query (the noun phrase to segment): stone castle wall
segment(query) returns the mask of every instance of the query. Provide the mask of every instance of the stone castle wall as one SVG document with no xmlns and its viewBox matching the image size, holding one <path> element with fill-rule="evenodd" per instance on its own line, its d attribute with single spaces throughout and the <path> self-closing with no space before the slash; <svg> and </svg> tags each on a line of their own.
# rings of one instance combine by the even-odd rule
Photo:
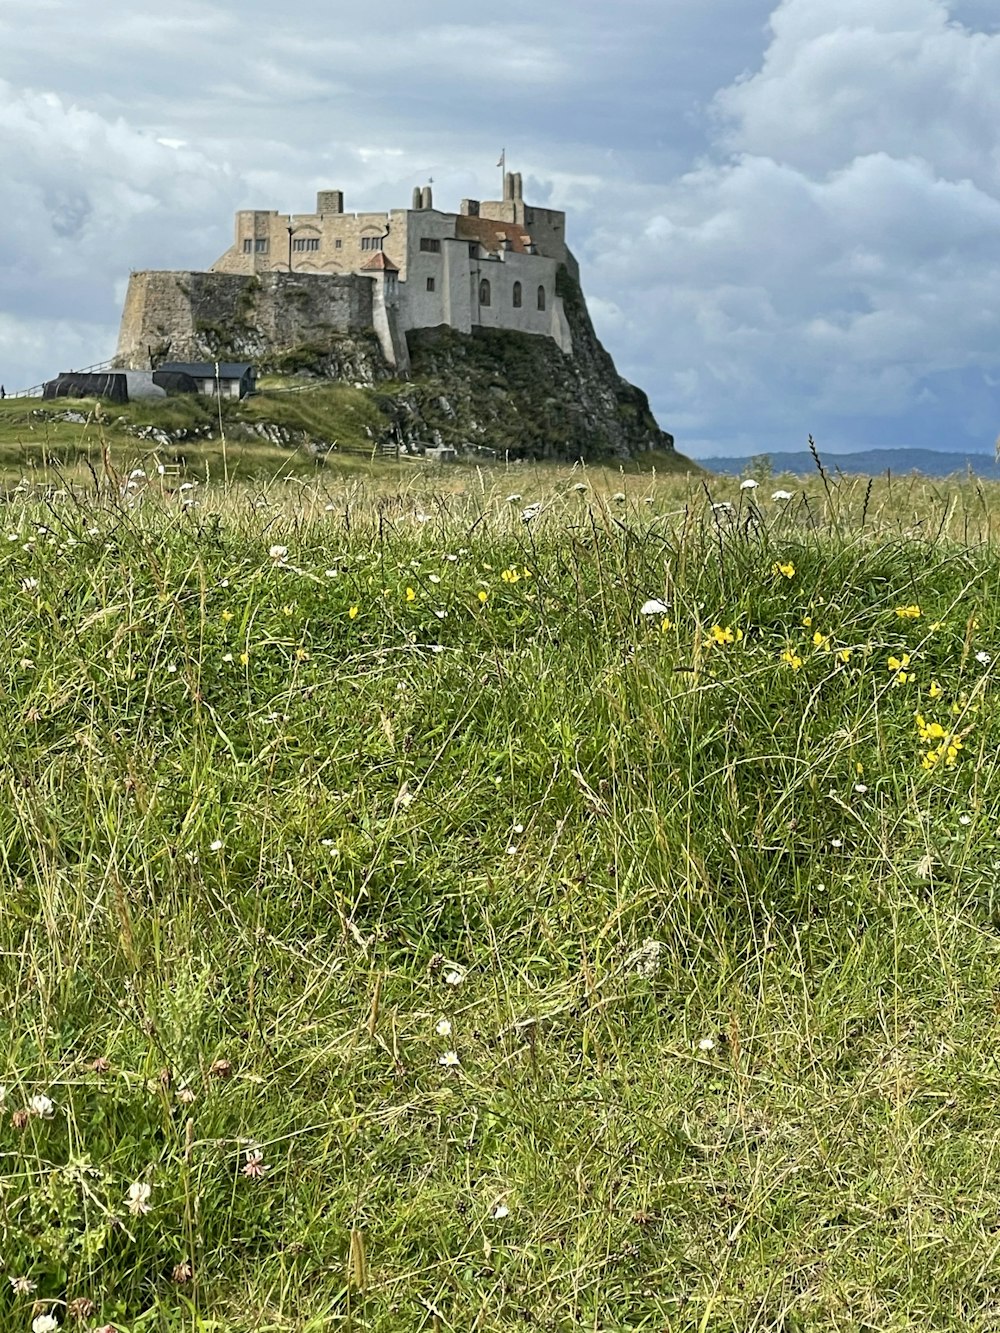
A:
<svg viewBox="0 0 1000 1333">
<path fill-rule="evenodd" d="M 373 279 L 354 275 L 323 275 L 273 272 L 254 275 L 196 272 L 143 271 L 132 273 L 124 306 L 115 363 L 121 368 L 146 369 L 163 360 L 209 360 L 224 346 L 228 358 L 258 359 L 276 349 L 324 343 L 333 335 L 371 332 L 373 325 Z"/>
</svg>

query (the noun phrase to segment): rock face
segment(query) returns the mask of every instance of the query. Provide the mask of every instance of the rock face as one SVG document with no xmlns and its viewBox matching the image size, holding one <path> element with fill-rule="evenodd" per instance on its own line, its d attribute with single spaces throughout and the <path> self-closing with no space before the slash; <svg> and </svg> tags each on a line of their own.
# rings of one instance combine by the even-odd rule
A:
<svg viewBox="0 0 1000 1333">
<path fill-rule="evenodd" d="M 650 450 L 673 451 L 673 437 L 658 427 L 644 392 L 624 380 L 595 334 L 582 294 L 574 279 L 563 268 L 557 289 L 562 296 L 573 339 L 573 356 L 566 356 L 551 339 L 498 330 L 481 330 L 468 337 L 447 328 L 410 331 L 408 335 L 414 382 L 402 397 L 402 405 L 431 433 L 426 442 L 458 447 L 486 446 L 512 458 L 591 459 L 602 457 L 628 458 Z"/>
<path fill-rule="evenodd" d="M 673 437 L 658 427 L 645 394 L 622 378 L 596 336 L 580 287 L 565 265 L 556 279 L 572 337 L 573 354 L 567 356 L 550 337 L 484 327 L 467 336 L 447 326 L 407 332 L 412 378 L 394 393 L 378 393 L 378 409 L 391 420 L 395 438 L 412 444 L 484 450 L 512 458 L 582 459 L 627 458 L 652 450 L 673 451 Z M 261 374 L 304 374 L 375 388 L 396 378 L 373 330 L 372 282 L 360 276 L 141 272 L 132 275 L 122 321 L 116 365 L 143 369 L 162 360 L 252 360 Z"/>
</svg>

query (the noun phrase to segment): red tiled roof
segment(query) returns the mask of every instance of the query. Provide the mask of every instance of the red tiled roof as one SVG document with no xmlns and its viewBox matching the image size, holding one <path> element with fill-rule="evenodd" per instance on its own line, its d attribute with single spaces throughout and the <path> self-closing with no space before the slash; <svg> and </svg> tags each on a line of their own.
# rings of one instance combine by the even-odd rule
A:
<svg viewBox="0 0 1000 1333">
<path fill-rule="evenodd" d="M 488 251 L 495 252 L 499 250 L 502 238 L 507 237 L 511 243 L 510 249 L 517 253 L 527 253 L 527 247 L 531 240 L 521 224 L 511 223 L 464 215 L 459 215 L 456 220 L 456 235 L 458 239 L 480 242 Z"/>
<path fill-rule="evenodd" d="M 361 265 L 362 270 L 376 271 L 399 272 L 399 268 L 387 257 L 383 251 L 379 251 Z"/>
</svg>

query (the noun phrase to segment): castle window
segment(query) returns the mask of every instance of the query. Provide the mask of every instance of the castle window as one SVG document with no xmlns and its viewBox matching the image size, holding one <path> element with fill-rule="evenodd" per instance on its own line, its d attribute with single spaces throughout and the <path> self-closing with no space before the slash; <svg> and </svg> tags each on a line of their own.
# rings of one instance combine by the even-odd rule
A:
<svg viewBox="0 0 1000 1333">
<path fill-rule="evenodd" d="M 335 249 L 342 249 L 342 241 L 339 237 L 335 241 Z"/>
<path fill-rule="evenodd" d="M 315 251 L 319 250 L 319 237 L 300 237 L 293 239 L 293 250 L 298 252 Z"/>
<path fill-rule="evenodd" d="M 381 251 L 383 247 L 384 236 L 380 235 L 373 236 L 370 235 L 361 237 L 361 249 L 364 251 Z"/>
<path fill-rule="evenodd" d="M 243 241 L 243 253 L 248 254 L 253 253 L 254 247 L 254 243 L 253 238 L 245 238 Z"/>
<path fill-rule="evenodd" d="M 421 237 L 419 245 L 420 251 L 431 253 L 440 253 L 441 249 L 441 241 L 437 238 Z"/>
<path fill-rule="evenodd" d="M 537 307 L 539 311 L 544 311 L 546 308 L 546 292 L 544 286 L 539 286 L 537 294 Z"/>
<path fill-rule="evenodd" d="M 486 279 L 482 279 L 479 288 L 479 305 L 485 307 L 489 307 L 491 303 L 491 291 L 490 282 Z"/>
<path fill-rule="evenodd" d="M 469 243 L 469 253 L 470 257 L 474 258 L 478 257 L 478 243 Z"/>
<path fill-rule="evenodd" d="M 515 282 L 513 286 L 513 295 L 512 300 L 514 308 L 520 308 L 522 305 L 522 286 L 520 282 Z"/>
<path fill-rule="evenodd" d="M 434 291 L 436 286 L 435 277 L 428 277 L 426 280 L 426 290 L 430 292 Z"/>
<path fill-rule="evenodd" d="M 254 249 L 256 253 L 267 253 L 269 249 L 269 241 L 265 238 L 257 238 L 254 242 Z"/>
</svg>

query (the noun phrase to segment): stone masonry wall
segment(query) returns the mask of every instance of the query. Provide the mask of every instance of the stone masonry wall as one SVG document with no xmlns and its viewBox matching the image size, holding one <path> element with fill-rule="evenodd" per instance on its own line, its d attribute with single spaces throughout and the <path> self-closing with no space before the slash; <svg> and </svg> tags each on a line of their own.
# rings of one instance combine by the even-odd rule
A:
<svg viewBox="0 0 1000 1333">
<path fill-rule="evenodd" d="M 373 326 L 373 280 L 356 275 L 324 275 L 269 273 L 248 276 L 218 273 L 143 271 L 131 275 L 123 311 L 115 364 L 124 368 L 147 369 L 162 360 L 203 360 L 222 355 L 227 359 L 272 360 L 274 350 L 325 344 L 332 336 L 369 333 Z"/>
</svg>

